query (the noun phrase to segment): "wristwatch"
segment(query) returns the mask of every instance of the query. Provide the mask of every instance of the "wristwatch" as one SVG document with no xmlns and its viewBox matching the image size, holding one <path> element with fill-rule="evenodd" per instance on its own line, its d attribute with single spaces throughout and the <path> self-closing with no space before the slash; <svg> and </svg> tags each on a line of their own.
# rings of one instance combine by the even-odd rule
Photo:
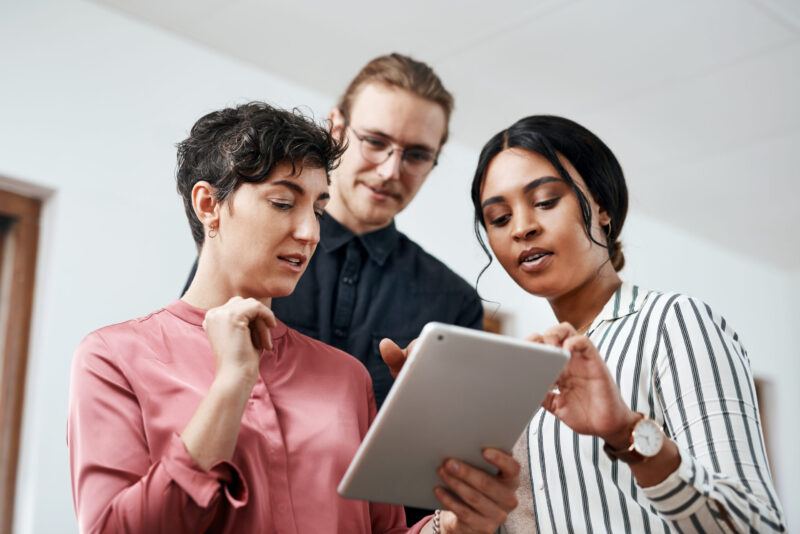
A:
<svg viewBox="0 0 800 534">
<path fill-rule="evenodd" d="M 642 418 L 634 425 L 630 438 L 630 444 L 627 448 L 619 449 L 613 449 L 606 443 L 603 448 L 605 452 L 613 462 L 615 460 L 620 460 L 630 465 L 639 463 L 658 454 L 662 447 L 664 442 L 664 435 L 659 425 L 646 415 L 642 414 Z"/>
</svg>

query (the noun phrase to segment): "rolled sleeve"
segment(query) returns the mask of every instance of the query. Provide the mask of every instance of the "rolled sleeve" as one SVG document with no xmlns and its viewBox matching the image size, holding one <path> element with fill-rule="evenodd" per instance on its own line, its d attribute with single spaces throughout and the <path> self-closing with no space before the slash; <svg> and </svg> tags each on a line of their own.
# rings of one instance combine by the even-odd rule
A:
<svg viewBox="0 0 800 534">
<path fill-rule="evenodd" d="M 248 502 L 248 488 L 239 468 L 230 462 L 220 462 L 206 472 L 201 469 L 189 455 L 177 434 L 171 435 L 166 446 L 156 458 L 151 457 L 152 449 L 147 441 L 138 399 L 112 351 L 101 334 L 95 333 L 86 338 L 77 349 L 72 368 L 67 436 L 70 458 L 74 502 L 81 531 L 89 533 L 110 532 L 195 532 L 207 530 L 224 504 L 238 509 Z"/>
<path fill-rule="evenodd" d="M 217 462 L 207 471 L 202 470 L 190 455 L 178 434 L 174 432 L 163 460 L 164 467 L 174 482 L 201 508 L 207 508 L 216 503 L 217 498 L 223 493 L 230 505 L 234 508 L 240 508 L 248 503 L 249 492 L 246 480 L 239 469 L 234 463 L 225 460 Z"/>
<path fill-rule="evenodd" d="M 659 484 L 649 487 L 643 488 L 643 492 L 650 500 L 654 508 L 666 519 L 676 521 L 690 516 L 705 504 L 699 497 L 703 495 L 708 495 L 709 489 L 707 485 L 708 479 L 708 472 L 685 451 L 680 450 L 681 462 L 678 468 Z"/>
</svg>

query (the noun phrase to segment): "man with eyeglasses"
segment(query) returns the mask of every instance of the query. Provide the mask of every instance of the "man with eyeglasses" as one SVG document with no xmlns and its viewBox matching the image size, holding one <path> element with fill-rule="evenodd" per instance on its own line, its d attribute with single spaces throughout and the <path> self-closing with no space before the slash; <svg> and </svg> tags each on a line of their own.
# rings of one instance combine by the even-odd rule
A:
<svg viewBox="0 0 800 534">
<path fill-rule="evenodd" d="M 427 321 L 437 321 L 482 329 L 483 306 L 474 288 L 396 229 L 394 219 L 413 199 L 437 162 L 438 155 L 447 138 L 449 118 L 454 100 L 430 66 L 398 53 L 372 59 L 352 81 L 330 116 L 332 135 L 346 140 L 349 146 L 331 177 L 330 201 L 321 219 L 321 240 L 292 296 L 272 300 L 274 315 L 290 326 L 310 336 L 341 349 L 362 361 L 372 376 L 376 402 L 380 408 L 394 380 L 381 355 L 378 344 L 387 337 L 397 344 L 384 343 L 384 350 L 398 351 L 416 338 Z M 408 524 L 413 524 L 422 513 L 407 508 Z"/>
<path fill-rule="evenodd" d="M 373 58 L 360 70 L 330 114 L 331 133 L 349 146 L 331 176 L 330 202 L 321 218 L 321 240 L 293 295 L 272 301 L 272 310 L 285 324 L 361 359 L 372 375 L 377 407 L 381 406 L 394 380 L 380 353 L 379 342 L 386 337 L 395 343 L 384 346 L 385 351 L 399 351 L 418 336 L 423 326 L 431 320 L 482 329 L 483 309 L 476 291 L 465 281 L 395 228 L 394 217 L 412 201 L 430 173 L 448 136 L 448 125 L 454 99 L 430 66 L 398 53 Z M 196 262 L 185 285 L 192 283 Z"/>
</svg>

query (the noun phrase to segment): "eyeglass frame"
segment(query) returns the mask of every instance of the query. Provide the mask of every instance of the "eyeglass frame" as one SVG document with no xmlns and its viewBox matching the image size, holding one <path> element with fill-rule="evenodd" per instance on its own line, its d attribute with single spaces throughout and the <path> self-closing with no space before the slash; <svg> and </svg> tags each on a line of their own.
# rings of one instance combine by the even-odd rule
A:
<svg viewBox="0 0 800 534">
<path fill-rule="evenodd" d="M 396 150 L 400 152 L 401 166 L 402 170 L 408 174 L 415 177 L 421 177 L 433 170 L 438 164 L 438 158 L 439 152 L 428 152 L 426 149 L 406 148 L 396 143 L 390 141 L 384 135 L 374 134 L 372 135 L 385 139 L 390 148 L 383 160 L 379 162 L 372 161 L 364 154 L 365 148 L 365 143 L 369 134 L 360 135 L 349 123 L 345 125 L 355 136 L 359 142 L 361 155 L 368 161 L 376 165 L 382 165 L 394 154 Z M 418 174 L 408 171 L 405 166 L 406 158 L 406 152 L 409 150 L 417 150 L 429 154 L 433 156 L 433 163 L 430 168 L 423 172 Z"/>
</svg>

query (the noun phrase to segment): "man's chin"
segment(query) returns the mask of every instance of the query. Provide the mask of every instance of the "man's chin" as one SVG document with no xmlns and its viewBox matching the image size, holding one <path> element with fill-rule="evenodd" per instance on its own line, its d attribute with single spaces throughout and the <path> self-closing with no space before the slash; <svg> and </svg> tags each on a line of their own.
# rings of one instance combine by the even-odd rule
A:
<svg viewBox="0 0 800 534">
<path fill-rule="evenodd" d="M 379 229 L 389 225 L 399 211 L 387 210 L 376 213 L 374 210 L 369 213 L 365 214 L 361 217 L 360 223 L 365 227 Z"/>
<path fill-rule="evenodd" d="M 359 210 L 359 215 L 363 222 L 373 225 L 377 225 L 384 226 L 393 220 L 396 215 L 401 212 L 405 205 L 401 204 L 398 200 L 393 199 L 386 202 L 379 202 L 371 201 L 365 204 L 364 209 Z"/>
</svg>

